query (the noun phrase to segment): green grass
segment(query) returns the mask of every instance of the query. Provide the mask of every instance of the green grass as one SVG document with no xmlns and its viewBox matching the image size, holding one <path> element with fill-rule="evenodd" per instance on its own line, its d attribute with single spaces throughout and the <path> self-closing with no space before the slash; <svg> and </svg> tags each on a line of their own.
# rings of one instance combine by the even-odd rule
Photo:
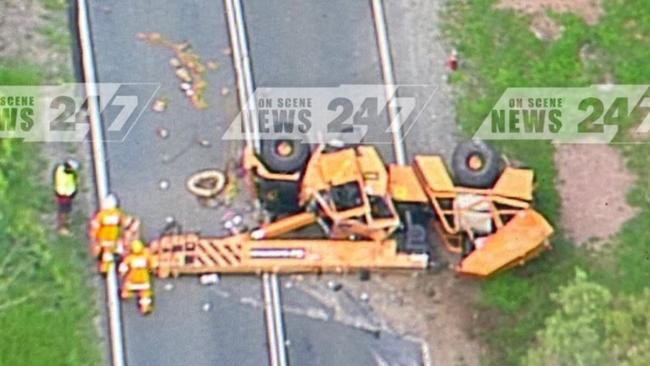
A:
<svg viewBox="0 0 650 366">
<path fill-rule="evenodd" d="M 613 75 L 618 84 L 644 84 L 650 82 L 650 3 L 641 0 L 629 1 L 606 1 L 606 15 L 597 26 L 590 27 L 572 15 L 551 15 L 566 28 L 558 41 L 544 41 L 537 39 L 529 29 L 529 18 L 493 8 L 494 0 L 476 0 L 471 2 L 454 0 L 447 9 L 445 29 L 449 40 L 458 48 L 463 62 L 462 69 L 451 77 L 460 95 L 456 105 L 461 128 L 471 136 L 506 88 L 521 86 L 551 86 L 556 87 L 583 86 L 603 81 L 606 73 Z M 518 365 L 534 339 L 536 331 L 543 327 L 544 319 L 554 311 L 554 305 L 548 295 L 573 277 L 576 265 L 589 270 L 594 278 L 610 286 L 615 291 L 639 292 L 650 283 L 650 232 L 647 228 L 650 221 L 650 145 L 619 146 L 628 160 L 628 167 L 640 177 L 628 200 L 643 211 L 626 225 L 616 239 L 616 245 L 606 253 L 595 254 L 576 248 L 559 233 L 552 239 L 556 249 L 524 267 L 504 274 L 483 283 L 481 308 L 493 315 L 482 331 L 490 350 L 486 364 L 501 365 Z M 554 148 L 550 143 L 542 141 L 498 141 L 497 145 L 509 156 L 520 160 L 535 170 L 538 181 L 536 207 L 557 227 L 560 210 L 560 199 L 555 186 L 557 174 L 553 158 Z M 588 43 L 597 56 L 596 61 L 582 62 L 579 51 Z"/>
<path fill-rule="evenodd" d="M 66 24 L 61 24 L 58 22 L 53 22 L 52 24 L 48 24 L 39 29 L 39 31 L 46 39 L 55 50 L 62 52 L 66 52 L 70 49 L 71 43 L 71 37 Z"/>
<path fill-rule="evenodd" d="M 68 1 L 66 0 L 40 0 L 43 5 L 45 9 L 53 11 L 62 11 L 67 9 L 68 5 Z"/>
<path fill-rule="evenodd" d="M 95 310 L 88 256 L 83 238 L 57 238 L 52 231 L 52 215 L 54 208 L 48 182 L 43 180 L 45 165 L 38 145 L 0 138 L 0 365 L 96 365 L 101 363 L 97 332 L 93 325 Z M 36 84 L 42 79 L 36 68 L 25 66 L 0 66 L 0 85 L 15 85 Z"/>
</svg>

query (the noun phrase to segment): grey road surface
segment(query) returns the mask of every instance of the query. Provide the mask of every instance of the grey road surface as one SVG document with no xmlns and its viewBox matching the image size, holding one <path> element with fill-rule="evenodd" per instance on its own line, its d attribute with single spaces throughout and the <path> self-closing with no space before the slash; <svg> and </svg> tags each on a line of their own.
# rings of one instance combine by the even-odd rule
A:
<svg viewBox="0 0 650 366">
<path fill-rule="evenodd" d="M 383 83 L 370 1 L 333 0 L 329 1 L 277 0 L 266 1 L 246 0 L 244 6 L 255 83 L 255 87 L 335 87 L 346 84 L 379 85 Z M 368 365 L 381 364 L 384 356 L 391 360 L 390 364 L 404 365 L 420 363 L 420 350 L 412 343 L 390 336 L 383 337 L 356 329 L 344 329 L 330 322 L 310 324 L 305 322 L 304 318 L 285 314 L 287 337 L 290 341 L 289 359 L 299 365 Z M 393 152 L 389 138 L 376 146 L 386 161 L 393 161 Z M 395 348 L 406 349 L 405 356 L 398 360 L 387 356 Z M 388 119 L 377 120 L 378 126 L 370 126 L 373 132 L 386 130 Z M 289 301 L 285 294 L 285 303 Z"/>
<path fill-rule="evenodd" d="M 185 181 L 195 171 L 208 168 L 223 168 L 232 149 L 220 139 L 222 131 L 239 109 L 233 92 L 222 97 L 220 90 L 224 87 L 233 90 L 234 78 L 229 57 L 221 52 L 229 46 L 222 1 L 134 1 L 117 0 L 112 2 L 90 1 L 91 22 L 99 82 L 153 82 L 161 85 L 156 97 L 169 99 L 168 109 L 162 113 L 153 112 L 149 105 L 123 142 L 107 143 L 111 185 L 120 198 L 125 210 L 141 218 L 147 240 L 155 237 L 165 225 L 165 217 L 172 216 L 188 231 L 198 231 L 208 234 L 221 234 L 220 211 L 202 208 L 185 189 Z M 197 284 L 196 277 L 173 282 L 173 290 L 165 291 L 163 283 L 157 283 L 157 311 L 150 317 L 140 317 L 131 301 L 123 306 L 127 359 L 128 365 L 261 365 L 267 362 L 263 314 L 260 310 L 240 305 L 238 300 L 215 296 Z M 215 59 L 222 65 L 217 71 L 208 72 L 207 110 L 195 110 L 179 89 L 179 84 L 169 63 L 172 54 L 170 50 L 142 42 L 135 37 L 140 32 L 157 32 L 173 42 L 189 41 L 204 61 Z M 253 297 L 259 292 L 259 279 L 252 277 L 229 279 L 247 289 Z M 170 133 L 165 140 L 157 132 L 161 127 Z M 159 183 L 167 180 L 170 188 L 162 190 Z M 208 312 L 201 310 L 206 303 L 211 307 Z"/>
<path fill-rule="evenodd" d="M 168 109 L 162 113 L 153 112 L 149 105 L 123 141 L 107 143 L 111 185 L 121 199 L 123 208 L 143 219 L 145 239 L 156 237 L 163 228 L 167 217 L 172 217 L 187 231 L 199 231 L 205 234 L 222 234 L 220 219 L 225 211 L 203 208 L 184 188 L 186 179 L 197 170 L 208 168 L 223 168 L 227 160 L 237 156 L 237 145 L 223 142 L 221 135 L 238 111 L 234 90 L 234 79 L 230 57 L 224 51 L 229 45 L 222 1 L 122 0 L 107 1 L 93 0 L 89 3 L 99 82 L 155 83 L 160 86 L 155 97 L 169 99 Z M 259 305 L 260 289 L 257 277 L 230 277 L 211 287 L 200 286 L 196 278 L 156 282 L 157 311 L 149 317 L 140 317 L 131 301 L 123 309 L 128 365 L 262 365 L 268 362 L 262 309 Z M 258 85 L 270 86 L 293 85 L 336 85 L 342 83 L 381 83 L 369 5 L 359 1 L 259 2 L 245 2 L 245 11 L 249 29 L 255 77 Z M 413 349 L 407 364 L 418 358 L 416 346 L 388 334 L 380 335 L 331 321 L 317 319 L 299 314 L 285 314 L 290 362 L 294 365 L 373 365 L 384 359 L 389 359 L 396 349 Z M 157 32 L 173 42 L 188 41 L 204 60 L 216 59 L 221 67 L 208 73 L 207 110 L 197 111 L 182 94 L 169 62 L 172 55 L 168 49 L 144 43 L 135 37 L 140 32 Z M 293 300 L 298 308 L 308 306 L 313 300 Z M 165 139 L 159 136 L 160 128 L 170 133 Z M 163 181 L 170 185 L 165 189 L 160 188 Z M 302 57 L 306 61 L 290 63 Z"/>
</svg>

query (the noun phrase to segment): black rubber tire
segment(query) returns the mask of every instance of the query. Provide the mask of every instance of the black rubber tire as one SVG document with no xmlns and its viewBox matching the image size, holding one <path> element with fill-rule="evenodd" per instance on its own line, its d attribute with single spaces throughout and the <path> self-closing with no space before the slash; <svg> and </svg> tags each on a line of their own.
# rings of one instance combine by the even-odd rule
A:
<svg viewBox="0 0 650 366">
<path fill-rule="evenodd" d="M 452 169 L 457 183 L 461 186 L 475 188 L 488 188 L 492 186 L 501 172 L 502 167 L 501 159 L 498 153 L 492 147 L 482 140 L 470 140 L 458 144 L 452 156 Z M 482 167 L 479 169 L 472 169 L 469 165 L 469 161 L 472 156 L 478 156 L 482 162 Z"/>
<path fill-rule="evenodd" d="M 270 171 L 277 173 L 293 173 L 302 170 L 306 164 L 310 156 L 310 146 L 295 140 L 285 139 L 278 139 L 274 140 L 263 140 L 261 146 L 261 158 L 263 162 Z M 285 156 L 278 153 L 277 147 L 281 143 L 286 143 L 292 144 L 292 150 L 291 154 Z"/>
</svg>

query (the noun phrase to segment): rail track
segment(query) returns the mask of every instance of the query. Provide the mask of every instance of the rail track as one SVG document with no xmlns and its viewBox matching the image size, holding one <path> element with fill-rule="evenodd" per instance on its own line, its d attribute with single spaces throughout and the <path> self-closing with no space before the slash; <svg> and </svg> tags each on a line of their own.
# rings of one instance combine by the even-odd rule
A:
<svg viewBox="0 0 650 366">
<path fill-rule="evenodd" d="M 102 207 L 104 199 L 111 190 L 109 180 L 102 119 L 99 107 L 96 70 L 88 7 L 88 0 L 77 0 L 77 23 L 83 73 L 88 99 L 88 113 L 91 135 L 91 148 L 98 208 Z M 250 103 L 255 86 L 247 37 L 246 20 L 241 0 L 223 0 L 225 9 L 236 79 L 237 92 L 247 144 L 260 149 L 259 128 L 255 103 Z M 395 162 L 404 164 L 406 155 L 401 134 L 401 122 L 399 117 L 392 63 L 382 0 L 369 0 L 372 13 L 373 23 L 386 98 L 389 102 L 389 124 L 393 137 L 393 147 Z M 284 325 L 280 289 L 280 280 L 276 274 L 263 274 L 261 286 L 269 360 L 271 366 L 284 366 L 289 364 L 286 336 Z M 114 366 L 122 366 L 127 364 L 116 272 L 114 268 L 106 276 L 106 300 L 110 342 L 111 361 Z"/>
</svg>

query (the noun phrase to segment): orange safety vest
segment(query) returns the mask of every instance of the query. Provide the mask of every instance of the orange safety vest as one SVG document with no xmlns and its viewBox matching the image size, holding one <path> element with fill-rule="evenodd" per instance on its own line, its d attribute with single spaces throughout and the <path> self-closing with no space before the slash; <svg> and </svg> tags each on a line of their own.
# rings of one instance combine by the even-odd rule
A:
<svg viewBox="0 0 650 366">
<path fill-rule="evenodd" d="M 148 249 L 144 249 L 142 253 L 136 254 L 131 253 L 124 258 L 122 265 L 126 266 L 128 269 L 125 279 L 125 283 L 129 285 L 147 285 L 150 283 L 151 275 L 150 273 L 153 267 L 153 259 Z"/>
<path fill-rule="evenodd" d="M 95 219 L 98 226 L 96 234 L 96 238 L 100 241 L 116 241 L 119 239 L 121 230 L 121 223 L 123 214 L 121 210 L 116 208 L 114 209 L 106 209 L 97 213 Z"/>
</svg>

